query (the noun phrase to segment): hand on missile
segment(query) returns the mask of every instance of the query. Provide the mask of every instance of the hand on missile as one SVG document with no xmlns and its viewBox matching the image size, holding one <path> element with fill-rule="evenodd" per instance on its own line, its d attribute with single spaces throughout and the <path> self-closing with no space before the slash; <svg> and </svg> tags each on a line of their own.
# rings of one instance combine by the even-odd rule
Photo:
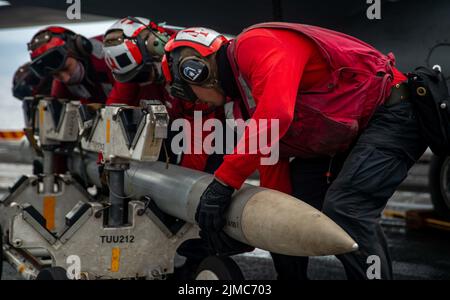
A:
<svg viewBox="0 0 450 300">
<path fill-rule="evenodd" d="M 233 187 L 226 186 L 214 179 L 203 193 L 200 199 L 200 203 L 196 213 L 195 218 L 201 230 L 218 232 L 224 227 L 226 222 L 224 214 L 226 210 L 229 206 L 231 201 L 231 197 L 234 191 Z"/>
<path fill-rule="evenodd" d="M 225 254 L 229 255 L 253 250 L 253 248 L 231 238 L 227 235 L 222 230 L 226 223 L 225 212 L 229 206 L 231 201 L 231 197 L 234 191 L 232 187 L 227 186 L 214 179 L 201 196 L 200 203 L 196 213 L 195 218 L 201 230 L 200 236 L 208 242 L 215 254 Z"/>
</svg>

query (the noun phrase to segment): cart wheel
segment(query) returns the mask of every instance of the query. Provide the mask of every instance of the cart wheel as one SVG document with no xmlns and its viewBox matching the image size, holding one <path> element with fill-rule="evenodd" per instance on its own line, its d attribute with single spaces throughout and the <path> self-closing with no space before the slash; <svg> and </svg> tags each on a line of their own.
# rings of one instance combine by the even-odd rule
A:
<svg viewBox="0 0 450 300">
<path fill-rule="evenodd" d="M 430 164 L 429 175 L 429 185 L 432 203 L 433 203 L 435 212 L 442 217 L 446 218 L 450 218 L 450 157 L 443 157 L 433 156 Z"/>
<path fill-rule="evenodd" d="M 48 267 L 50 268 L 45 268 L 41 270 L 36 278 L 36 280 L 68 280 L 67 274 L 65 269 L 61 267 Z"/>
<path fill-rule="evenodd" d="M 200 264 L 195 277 L 195 280 L 244 280 L 244 277 L 239 267 L 234 260 L 229 257 L 223 257 L 211 256 L 204 259 Z"/>
</svg>

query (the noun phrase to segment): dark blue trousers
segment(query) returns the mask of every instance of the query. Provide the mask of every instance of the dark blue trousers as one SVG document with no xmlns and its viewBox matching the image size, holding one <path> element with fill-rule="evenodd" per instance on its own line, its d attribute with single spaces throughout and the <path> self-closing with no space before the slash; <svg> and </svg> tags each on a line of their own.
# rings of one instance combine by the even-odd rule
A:
<svg viewBox="0 0 450 300">
<path fill-rule="evenodd" d="M 379 222 L 383 211 L 387 203 L 397 188 L 407 176 L 409 170 L 423 154 L 427 147 L 419 132 L 417 121 L 410 102 L 405 101 L 389 107 L 384 105 L 379 107 L 370 122 L 348 154 L 344 155 L 338 155 L 333 158 L 320 158 L 308 160 L 297 158 L 291 162 L 291 176 L 293 187 L 293 195 L 319 209 L 341 226 L 359 245 L 359 251 L 337 257 L 343 263 L 348 279 L 359 280 L 368 279 L 367 273 L 372 261 L 368 261 L 369 257 L 374 256 L 378 257 L 380 264 L 380 277 L 387 280 L 393 278 L 392 265 L 385 236 Z M 308 258 L 302 257 L 291 257 L 272 253 L 273 260 L 279 279 L 286 280 L 307 279 Z M 324 175 L 331 169 L 333 175 L 330 179 Z"/>
</svg>

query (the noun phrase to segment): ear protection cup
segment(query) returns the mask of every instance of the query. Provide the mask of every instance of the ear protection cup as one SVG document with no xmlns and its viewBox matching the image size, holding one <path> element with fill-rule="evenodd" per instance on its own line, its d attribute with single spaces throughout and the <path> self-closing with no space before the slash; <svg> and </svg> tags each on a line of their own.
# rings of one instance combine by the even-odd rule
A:
<svg viewBox="0 0 450 300">
<path fill-rule="evenodd" d="M 165 53 L 164 47 L 170 37 L 167 33 L 152 33 L 154 34 L 149 34 L 145 42 L 146 49 L 150 55 L 155 56 L 162 57 Z M 158 38 L 154 36 L 158 34 Z"/>
<path fill-rule="evenodd" d="M 203 59 L 196 56 L 187 56 L 189 57 L 182 58 L 177 67 L 180 75 L 183 80 L 191 84 L 198 85 L 204 85 L 205 83 L 209 83 L 213 74 L 211 71 L 211 67 L 209 61 Z"/>
<path fill-rule="evenodd" d="M 165 32 L 161 32 L 157 29 L 152 26 L 159 27 L 155 24 L 150 21 L 150 24 L 146 24 L 142 21 L 134 17 L 129 16 L 125 18 L 131 21 L 142 25 L 146 27 L 147 31 L 146 35 L 142 37 L 139 33 L 136 37 L 136 40 L 140 38 L 144 40 L 143 46 L 139 46 L 141 53 L 147 52 L 149 58 L 156 58 L 159 62 L 165 53 L 164 47 L 170 38 L 170 35 Z"/>
<path fill-rule="evenodd" d="M 88 56 L 92 53 L 93 47 L 91 41 L 83 36 L 79 35 L 80 34 L 75 34 L 73 37 L 74 45 L 76 50 L 80 55 L 84 56 Z"/>
<path fill-rule="evenodd" d="M 189 86 L 187 82 L 182 79 L 179 72 L 176 71 L 171 73 L 170 69 L 174 70 L 175 68 L 179 68 L 181 59 L 179 51 L 174 51 L 171 56 L 170 61 L 164 61 L 165 66 L 169 71 L 173 77 L 172 76 L 172 81 L 170 85 L 170 93 L 174 96 L 194 103 L 197 99 L 197 97 L 190 86 Z M 174 66 L 170 65 L 174 64 Z"/>
<path fill-rule="evenodd" d="M 144 66 L 149 64 L 152 63 L 152 59 L 148 51 L 147 52 L 146 42 L 138 35 L 136 38 L 137 45 L 142 56 Z"/>
</svg>

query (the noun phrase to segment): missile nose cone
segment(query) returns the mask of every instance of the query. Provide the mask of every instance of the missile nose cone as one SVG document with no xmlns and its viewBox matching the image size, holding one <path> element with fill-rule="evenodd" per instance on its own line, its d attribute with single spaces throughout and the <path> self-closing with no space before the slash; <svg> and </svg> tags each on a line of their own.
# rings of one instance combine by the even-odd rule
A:
<svg viewBox="0 0 450 300">
<path fill-rule="evenodd" d="M 241 220 L 243 233 L 249 244 L 259 248 L 282 254 L 294 256 L 314 256 L 337 255 L 352 252 L 358 249 L 357 243 L 338 225 L 320 211 L 302 201 L 283 193 L 267 189 L 253 195 L 244 208 Z"/>
</svg>

